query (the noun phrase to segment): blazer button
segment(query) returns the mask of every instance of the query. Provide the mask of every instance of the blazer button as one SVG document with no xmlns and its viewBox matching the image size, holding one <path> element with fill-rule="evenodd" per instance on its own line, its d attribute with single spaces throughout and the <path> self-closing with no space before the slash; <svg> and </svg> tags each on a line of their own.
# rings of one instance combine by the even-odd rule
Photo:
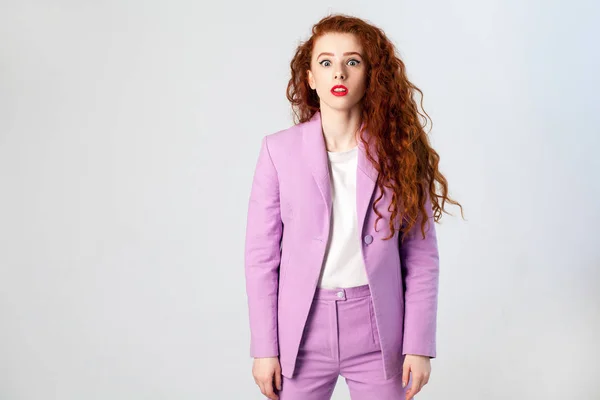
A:
<svg viewBox="0 0 600 400">
<path fill-rule="evenodd" d="M 373 240 L 373 237 L 369 234 L 364 237 L 364 242 L 367 244 L 371 244 Z"/>
</svg>

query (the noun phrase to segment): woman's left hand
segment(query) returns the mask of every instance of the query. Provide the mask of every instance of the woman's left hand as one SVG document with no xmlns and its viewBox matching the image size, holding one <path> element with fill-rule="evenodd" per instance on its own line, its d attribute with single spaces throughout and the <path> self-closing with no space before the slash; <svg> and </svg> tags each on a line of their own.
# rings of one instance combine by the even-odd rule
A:
<svg viewBox="0 0 600 400">
<path fill-rule="evenodd" d="M 412 373 L 412 382 L 410 390 L 406 393 L 406 400 L 411 400 L 415 394 L 417 394 L 428 381 L 431 372 L 430 357 L 427 356 L 406 354 L 403 366 L 402 384 L 405 388 L 409 380 L 409 373 Z"/>
</svg>

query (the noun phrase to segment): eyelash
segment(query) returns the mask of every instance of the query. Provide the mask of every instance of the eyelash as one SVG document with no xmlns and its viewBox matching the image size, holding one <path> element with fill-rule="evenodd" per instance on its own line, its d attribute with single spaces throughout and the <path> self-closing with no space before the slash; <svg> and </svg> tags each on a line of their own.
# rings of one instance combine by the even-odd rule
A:
<svg viewBox="0 0 600 400">
<path fill-rule="evenodd" d="M 355 61 L 357 64 L 353 66 L 358 66 L 358 64 L 362 63 L 358 60 L 354 59 L 350 59 L 349 62 L 351 61 Z M 319 62 L 319 64 L 323 66 L 324 66 L 323 63 L 326 62 L 330 62 L 330 61 L 326 59 Z"/>
</svg>

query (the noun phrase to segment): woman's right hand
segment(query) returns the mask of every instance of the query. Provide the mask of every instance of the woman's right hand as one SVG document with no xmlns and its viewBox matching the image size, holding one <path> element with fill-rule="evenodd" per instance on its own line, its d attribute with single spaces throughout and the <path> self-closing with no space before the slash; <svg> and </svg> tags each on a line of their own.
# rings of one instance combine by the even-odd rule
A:
<svg viewBox="0 0 600 400">
<path fill-rule="evenodd" d="M 281 368 L 278 356 L 275 357 L 255 358 L 254 359 L 252 371 L 255 382 L 260 388 L 261 392 L 271 400 L 276 400 L 280 397 L 274 392 L 273 381 L 275 385 L 278 391 L 280 391 L 282 378 L 281 373 Z"/>
</svg>

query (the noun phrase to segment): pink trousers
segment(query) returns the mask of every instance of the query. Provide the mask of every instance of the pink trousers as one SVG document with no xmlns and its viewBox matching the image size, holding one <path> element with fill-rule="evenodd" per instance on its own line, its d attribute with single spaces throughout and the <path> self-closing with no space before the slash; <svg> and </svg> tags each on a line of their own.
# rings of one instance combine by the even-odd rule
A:
<svg viewBox="0 0 600 400">
<path fill-rule="evenodd" d="M 300 345 L 295 372 L 292 378 L 282 377 L 282 389 L 278 392 L 280 400 L 330 400 L 339 375 L 345 378 L 352 400 L 368 400 L 383 399 L 388 400 L 405 399 L 405 392 L 411 385 L 410 380 L 406 389 L 401 386 L 402 373 L 386 380 L 383 377 L 383 363 L 370 290 L 368 284 L 356 287 L 333 289 L 317 288 Z"/>
</svg>

